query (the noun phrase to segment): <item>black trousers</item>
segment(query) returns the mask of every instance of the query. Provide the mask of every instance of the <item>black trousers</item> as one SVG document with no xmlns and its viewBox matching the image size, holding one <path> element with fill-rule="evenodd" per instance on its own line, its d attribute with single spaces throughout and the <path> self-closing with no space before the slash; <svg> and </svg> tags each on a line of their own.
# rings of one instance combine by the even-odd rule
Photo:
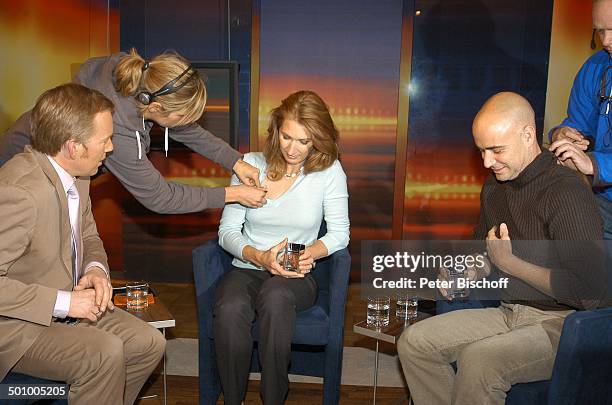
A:
<svg viewBox="0 0 612 405">
<path fill-rule="evenodd" d="M 226 405 L 241 404 L 247 388 L 253 344 L 251 329 L 256 317 L 259 322 L 259 340 L 258 344 L 261 369 L 261 393 L 265 405 L 276 405 L 284 402 L 289 387 L 288 372 L 296 313 L 312 306 L 317 298 L 317 286 L 313 277 L 308 275 L 302 279 L 289 279 L 278 276 L 273 276 L 268 272 L 233 267 L 222 279 L 216 290 L 216 301 L 214 309 L 214 338 L 217 364 Z"/>
</svg>

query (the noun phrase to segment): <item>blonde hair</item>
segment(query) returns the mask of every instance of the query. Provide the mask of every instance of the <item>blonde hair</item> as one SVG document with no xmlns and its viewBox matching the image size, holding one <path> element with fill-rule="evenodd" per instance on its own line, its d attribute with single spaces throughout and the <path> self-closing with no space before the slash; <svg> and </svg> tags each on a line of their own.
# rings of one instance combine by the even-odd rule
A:
<svg viewBox="0 0 612 405">
<path fill-rule="evenodd" d="M 190 66 L 189 62 L 177 53 L 169 51 L 153 57 L 145 68 L 146 61 L 137 53 L 136 49 L 132 48 L 129 53 L 120 59 L 114 71 L 116 90 L 125 97 L 134 96 L 141 92 L 155 93 L 169 82 L 175 79 Z M 157 96 L 154 101 L 160 103 L 165 113 L 178 112 L 185 115 L 176 125 L 186 125 L 197 121 L 203 113 L 207 97 L 206 89 L 203 81 L 196 70 L 192 69 L 175 83 L 174 87 L 182 86 L 178 91 L 169 94 Z M 139 109 L 141 115 L 148 106 L 141 103 Z"/>
<path fill-rule="evenodd" d="M 112 112 L 114 104 L 100 92 L 75 83 L 68 83 L 56 87 L 45 92 L 38 98 L 31 114 L 31 145 L 36 150 L 51 156 L 57 155 L 65 143 L 71 139 L 85 145 L 94 132 L 94 118 L 98 113 L 106 111 Z"/>
<path fill-rule="evenodd" d="M 273 109 L 271 113 L 264 153 L 268 167 L 267 172 L 267 177 L 272 180 L 278 180 L 286 171 L 286 162 L 280 149 L 280 129 L 285 119 L 291 119 L 303 126 L 308 134 L 312 137 L 313 147 L 306 159 L 303 166 L 304 174 L 323 170 L 331 166 L 340 156 L 338 144 L 339 133 L 332 119 L 326 104 L 315 92 L 304 90 L 293 93 L 283 100 L 281 105 Z"/>
</svg>

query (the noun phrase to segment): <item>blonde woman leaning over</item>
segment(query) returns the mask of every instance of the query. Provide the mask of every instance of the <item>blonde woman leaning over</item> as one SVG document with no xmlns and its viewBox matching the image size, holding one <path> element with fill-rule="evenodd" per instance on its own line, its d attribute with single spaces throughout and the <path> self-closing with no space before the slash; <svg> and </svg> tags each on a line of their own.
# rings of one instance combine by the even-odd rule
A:
<svg viewBox="0 0 612 405">
<path fill-rule="evenodd" d="M 194 212 L 209 208 L 218 208 L 229 202 L 237 202 L 250 207 L 259 207 L 265 204 L 265 191 L 255 186 L 259 186 L 259 170 L 241 160 L 241 154 L 233 149 L 226 143 L 202 128 L 196 123 L 204 109 L 206 101 L 206 89 L 197 71 L 191 68 L 189 62 L 176 53 L 163 53 L 146 62 L 133 48 L 129 53 L 117 53 L 110 56 L 89 59 L 82 66 L 74 81 L 99 91 L 114 103 L 113 124 L 113 136 L 114 152 L 108 156 L 104 164 L 118 179 L 129 192 L 146 207 L 155 212 L 168 214 Z M 203 188 L 167 181 L 146 157 L 150 146 L 150 130 L 154 123 L 166 128 L 166 135 L 184 144 L 196 152 L 222 165 L 236 174 L 243 184 L 224 188 Z M 30 112 L 25 112 L 5 134 L 0 147 L 0 166 L 16 154 L 22 152 L 25 145 L 30 143 Z"/>
</svg>

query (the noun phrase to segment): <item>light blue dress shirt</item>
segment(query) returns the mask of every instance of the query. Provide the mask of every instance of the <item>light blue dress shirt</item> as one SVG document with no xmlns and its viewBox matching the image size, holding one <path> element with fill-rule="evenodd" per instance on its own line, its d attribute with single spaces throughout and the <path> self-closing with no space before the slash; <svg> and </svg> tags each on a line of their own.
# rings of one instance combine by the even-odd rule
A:
<svg viewBox="0 0 612 405">
<path fill-rule="evenodd" d="M 256 209 L 248 208 L 236 203 L 226 205 L 221 220 L 219 230 L 219 244 L 235 257 L 233 266 L 261 270 L 253 264 L 243 260 L 242 253 L 244 248 L 249 245 L 259 250 L 267 250 L 279 243 L 287 236 L 289 242 L 311 245 L 316 241 L 322 220 L 326 220 L 327 232 L 320 240 L 331 254 L 347 246 L 349 241 L 348 197 L 346 176 L 339 161 L 335 161 L 330 167 L 322 171 L 306 174 L 300 174 L 289 189 L 277 199 L 267 198 L 267 203 L 261 208 Z M 262 153 L 246 153 L 243 160 L 260 169 L 260 183 L 265 187 L 267 164 Z M 232 185 L 240 184 L 238 178 L 234 174 L 231 181 Z"/>
</svg>

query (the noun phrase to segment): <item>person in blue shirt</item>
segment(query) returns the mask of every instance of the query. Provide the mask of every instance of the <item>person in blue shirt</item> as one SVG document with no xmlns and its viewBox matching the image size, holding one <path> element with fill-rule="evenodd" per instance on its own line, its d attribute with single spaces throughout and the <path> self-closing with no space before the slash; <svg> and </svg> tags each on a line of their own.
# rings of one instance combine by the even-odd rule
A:
<svg viewBox="0 0 612 405">
<path fill-rule="evenodd" d="M 259 321 L 259 350 L 262 369 L 262 395 L 265 404 L 282 404 L 288 391 L 288 369 L 296 313 L 312 306 L 317 296 L 316 280 L 309 274 L 317 259 L 325 257 L 347 246 L 349 239 L 348 197 L 346 176 L 339 161 L 338 133 L 325 102 L 312 91 L 300 91 L 290 95 L 272 110 L 264 153 L 247 153 L 243 160 L 259 169 L 261 186 L 267 189 L 266 203 L 262 208 L 254 209 L 238 204 L 225 205 L 219 229 L 219 244 L 235 257 L 232 270 L 223 277 L 216 291 L 216 301 L 214 309 L 214 334 L 218 368 L 226 404 L 240 404 L 246 394 L 253 343 L 251 328 L 256 317 Z M 288 271 L 278 262 L 288 242 L 304 244 L 306 248 L 299 258 L 299 272 Z M 323 219 L 326 223 L 328 233 L 317 239 L 319 229 Z M 238 184 L 238 178 L 234 176 L 231 184 Z"/>
<path fill-rule="evenodd" d="M 560 163 L 586 175 L 592 186 L 599 204 L 605 227 L 604 239 L 612 239 L 612 115 L 612 25 L 612 0 L 593 0 L 593 21 L 594 31 L 599 35 L 604 49 L 594 54 L 583 64 L 574 81 L 568 105 L 567 118 L 557 127 L 552 129 L 549 134 L 551 144 L 550 149 L 557 157 Z"/>
</svg>

